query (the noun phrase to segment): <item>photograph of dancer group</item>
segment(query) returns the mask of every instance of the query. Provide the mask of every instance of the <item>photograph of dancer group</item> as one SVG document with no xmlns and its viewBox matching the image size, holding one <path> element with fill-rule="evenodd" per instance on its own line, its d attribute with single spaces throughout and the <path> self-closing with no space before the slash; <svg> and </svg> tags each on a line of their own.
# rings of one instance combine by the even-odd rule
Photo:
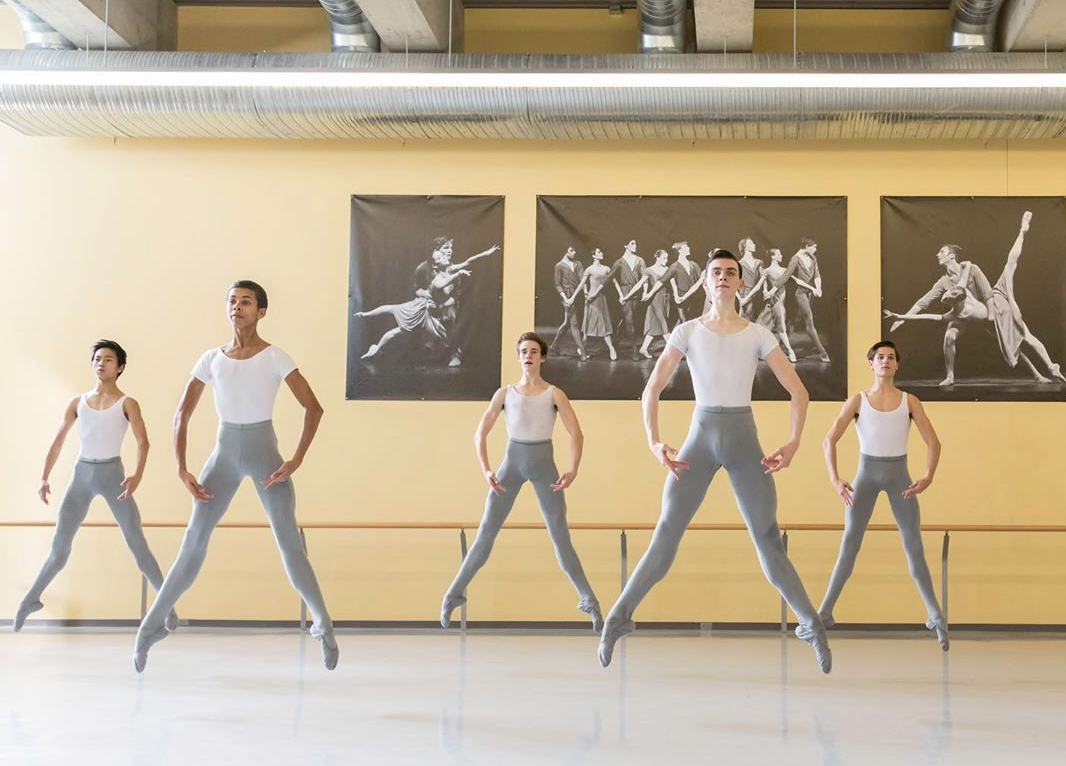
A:
<svg viewBox="0 0 1066 766">
<path fill-rule="evenodd" d="M 934 400 L 1066 400 L 1066 377 L 1059 366 L 1066 356 L 1066 211 L 1062 198 L 882 198 L 882 312 L 886 335 L 913 348 L 902 385 L 922 398 Z"/>
<path fill-rule="evenodd" d="M 648 373 L 676 326 L 706 314 L 711 299 L 705 278 L 709 256 L 720 247 L 734 253 L 741 263 L 743 286 L 738 293 L 738 310 L 744 318 L 769 328 L 816 400 L 844 398 L 844 367 L 832 361 L 843 356 L 846 340 L 844 300 L 846 287 L 845 202 L 842 198 L 628 197 L 539 197 L 538 208 L 536 328 L 549 340 L 553 374 L 561 377 L 572 398 L 626 399 L 639 397 Z M 754 382 L 756 399 L 783 399 L 786 394 L 767 371 L 761 369 Z M 691 383 L 684 365 L 666 393 L 667 398 L 691 398 Z"/>
<path fill-rule="evenodd" d="M 499 386 L 502 276 L 503 199 L 499 197 L 353 196 L 349 290 L 347 399 L 476 399 L 490 394 Z"/>
</svg>

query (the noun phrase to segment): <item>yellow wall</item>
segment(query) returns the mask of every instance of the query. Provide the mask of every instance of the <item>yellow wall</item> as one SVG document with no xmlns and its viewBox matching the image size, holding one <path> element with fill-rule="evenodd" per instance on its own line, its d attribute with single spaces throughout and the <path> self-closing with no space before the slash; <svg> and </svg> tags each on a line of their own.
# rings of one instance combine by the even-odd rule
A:
<svg viewBox="0 0 1066 766">
<path fill-rule="evenodd" d="M 528 328 L 532 315 L 536 194 L 652 194 L 844 195 L 848 196 L 850 388 L 866 384 L 863 350 L 879 332 L 879 194 L 1064 194 L 1066 146 L 1056 143 L 755 142 L 711 143 L 118 141 L 29 138 L 0 127 L 0 249 L 7 371 L 0 380 L 5 519 L 46 519 L 54 513 L 34 498 L 41 462 L 66 397 L 91 385 L 86 345 L 98 336 L 118 337 L 132 353 L 123 384 L 142 403 L 154 448 L 138 499 L 147 520 L 185 520 L 189 503 L 176 479 L 168 445 L 171 414 L 192 363 L 205 348 L 228 339 L 222 301 L 225 286 L 236 277 L 254 277 L 271 289 L 272 306 L 262 334 L 294 355 L 327 409 L 322 430 L 296 479 L 302 520 L 477 520 L 485 493 L 470 445 L 480 403 L 346 402 L 344 396 L 349 194 L 356 193 L 505 194 L 505 339 Z M 1061 504 L 1056 466 L 1066 412 L 1061 404 L 941 404 L 928 405 L 945 445 L 941 472 L 922 500 L 927 522 L 1059 523 Z M 453 532 L 311 532 L 309 549 L 336 619 L 435 620 L 441 595 L 459 560 Z M 1024 535 L 959 535 L 953 540 L 951 617 L 955 622 L 1066 622 L 1066 579 L 1059 538 Z M 779 607 L 744 534 L 692 533 L 670 577 L 650 595 L 639 614 L 643 620 L 773 621 Z M 577 408 L 587 435 L 586 458 L 568 501 L 574 521 L 654 521 L 663 473 L 645 449 L 637 402 L 580 402 Z M 191 618 L 294 618 L 298 607 L 267 532 L 219 531 L 199 581 L 178 606 Z M 541 532 L 511 532 L 501 536 L 492 560 L 471 588 L 471 619 L 570 620 L 576 600 Z M 70 565 L 46 594 L 44 617 L 134 617 L 139 580 L 115 530 L 87 530 L 78 538 Z M 923 614 L 895 535 L 874 533 L 836 615 L 844 621 L 917 622 Z M 322 48 L 311 12 L 183 9 L 181 43 L 185 49 L 212 47 L 223 38 L 236 47 Z M 796 462 L 778 481 L 783 521 L 839 521 L 841 508 L 825 477 L 817 443 L 838 405 L 818 402 L 811 407 L 807 438 Z M 48 530 L 0 530 L 0 610 L 12 611 L 49 550 Z M 614 533 L 579 532 L 574 539 L 602 601 L 609 605 L 618 594 L 618 540 Z M 824 588 L 839 539 L 832 533 L 793 534 L 791 554 L 816 601 Z M 192 426 L 190 462 L 200 463 L 212 448 L 215 415 L 206 399 Z M 762 402 L 755 407 L 765 445 L 777 443 L 786 433 L 787 404 Z M 739 520 L 726 480 L 719 478 L 698 521 Z M 283 395 L 275 413 L 283 446 L 296 443 L 300 411 Z M 691 405 L 665 403 L 662 433 L 676 442 L 684 435 Z M 175 554 L 181 531 L 150 531 L 149 540 L 166 568 Z M 228 514 L 231 520 L 262 519 L 253 491 L 245 486 Z M 0 46 L 22 44 L 12 13 L 0 8 Z M 70 442 L 52 477 L 58 493 L 65 484 L 77 447 Z M 529 492 L 519 499 L 513 520 L 539 518 Z M 470 16 L 468 47 L 483 45 L 476 14 Z M 241 37 L 239 19 L 260 18 L 261 31 Z M 842 466 L 855 466 L 855 437 L 846 437 Z M 644 550 L 648 534 L 630 535 L 632 562 Z M 939 537 L 929 534 L 930 559 L 937 578 Z M 207 46 L 211 16 L 226 27 Z M 498 461 L 504 439 L 501 427 L 490 443 Z M 108 519 L 104 504 L 96 503 L 89 518 Z M 878 507 L 874 521 L 890 521 L 888 507 Z M 504 375 L 516 375 L 512 358 L 505 354 Z"/>
</svg>

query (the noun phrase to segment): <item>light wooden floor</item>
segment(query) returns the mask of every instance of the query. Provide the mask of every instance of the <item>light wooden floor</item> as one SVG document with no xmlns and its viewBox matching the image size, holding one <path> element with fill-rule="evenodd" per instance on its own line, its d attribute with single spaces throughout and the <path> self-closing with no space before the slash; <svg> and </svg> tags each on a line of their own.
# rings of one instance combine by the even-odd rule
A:
<svg viewBox="0 0 1066 766">
<path fill-rule="evenodd" d="M 323 670 L 317 643 L 292 631 L 185 629 L 153 648 L 145 674 L 137 676 L 130 662 L 133 632 L 33 628 L 0 635 L 0 764 L 182 764 L 486 764 L 832 764 L 1066 764 L 1066 636 L 955 636 L 950 654 L 944 656 L 930 635 L 833 635 L 834 673 L 822 676 L 806 643 L 761 633 L 667 636 L 638 633 L 624 641 L 607 671 L 597 666 L 595 635 L 470 635 L 463 639 L 456 633 L 342 633 L 340 666 L 332 673 Z"/>
</svg>

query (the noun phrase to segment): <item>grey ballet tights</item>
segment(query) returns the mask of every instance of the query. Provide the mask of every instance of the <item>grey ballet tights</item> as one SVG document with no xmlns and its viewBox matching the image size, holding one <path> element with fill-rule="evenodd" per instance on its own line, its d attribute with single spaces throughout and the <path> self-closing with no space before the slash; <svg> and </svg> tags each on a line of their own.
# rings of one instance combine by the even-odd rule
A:
<svg viewBox="0 0 1066 766">
<path fill-rule="evenodd" d="M 786 556 L 776 518 L 776 492 L 774 482 L 760 462 L 764 454 L 759 444 L 754 420 L 750 407 L 697 407 L 693 415 L 691 429 L 677 459 L 691 463 L 691 468 L 682 471 L 679 479 L 667 476 L 663 494 L 663 509 L 649 546 L 607 618 L 607 629 L 627 622 L 652 587 L 666 575 L 676 555 L 683 533 L 701 505 L 711 481 L 719 468 L 725 468 L 731 482 L 740 510 L 756 548 L 763 571 L 797 616 L 801 625 L 820 627 L 820 622 L 795 569 Z"/>
<path fill-rule="evenodd" d="M 109 506 L 135 559 L 137 566 L 154 589 L 159 590 L 163 582 L 161 570 L 145 539 L 138 508 L 132 497 L 121 501 L 117 497 L 123 492 L 124 469 L 120 457 L 104 460 L 79 459 L 75 465 L 72 477 L 59 506 L 51 551 L 37 578 L 23 599 L 24 604 L 38 602 L 46 588 L 67 563 L 75 534 L 86 517 L 92 500 L 101 495 Z"/>
<path fill-rule="evenodd" d="M 507 490 L 498 496 L 490 491 L 486 500 L 484 515 L 479 527 L 476 538 L 446 594 L 445 599 L 453 599 L 461 596 L 479 569 L 487 562 L 495 540 L 510 512 L 521 487 L 527 481 L 532 482 L 560 566 L 582 598 L 590 603 L 598 603 L 572 544 L 566 520 L 565 493 L 553 491 L 550 485 L 558 480 L 559 474 L 554 462 L 551 441 L 526 442 L 508 440 L 505 456 L 497 475 L 498 480 Z"/>
<path fill-rule="evenodd" d="M 908 472 L 906 456 L 892 457 L 874 457 L 860 454 L 859 468 L 854 482 L 853 505 L 846 509 L 845 528 L 838 558 L 819 612 L 823 619 L 832 617 L 832 611 L 846 582 L 852 573 L 878 495 L 883 491 L 887 494 L 901 536 L 911 575 L 917 586 L 931 621 L 943 624 L 943 616 L 935 595 L 930 573 L 925 559 L 920 527 L 920 512 L 916 497 L 904 498 L 901 491 L 912 483 Z"/>
<path fill-rule="evenodd" d="M 204 561 L 210 536 L 226 511 L 242 480 L 246 477 L 251 478 L 265 510 L 289 578 L 314 617 L 316 630 L 330 634 L 332 626 L 320 588 L 302 543 L 295 517 L 295 493 L 292 479 L 265 488 L 261 483 L 283 464 L 271 420 L 252 424 L 221 424 L 216 448 L 201 473 L 200 483 L 215 496 L 207 501 L 194 501 L 192 515 L 176 560 L 167 575 L 153 605 L 142 622 L 138 635 L 138 644 L 154 638 L 162 630 L 166 613 L 193 583 Z"/>
</svg>

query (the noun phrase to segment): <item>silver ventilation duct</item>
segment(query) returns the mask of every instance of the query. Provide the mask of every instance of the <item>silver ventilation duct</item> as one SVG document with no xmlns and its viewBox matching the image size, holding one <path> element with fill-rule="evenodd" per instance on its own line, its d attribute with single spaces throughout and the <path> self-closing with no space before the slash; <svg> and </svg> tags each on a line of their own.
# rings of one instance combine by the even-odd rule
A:
<svg viewBox="0 0 1066 766">
<path fill-rule="evenodd" d="M 1004 0 L 952 0 L 950 11 L 950 25 L 948 41 L 948 50 L 955 52 L 965 51 L 990 52 L 996 49 L 997 22 Z"/>
<path fill-rule="evenodd" d="M 47 23 L 16 0 L 6 0 L 7 4 L 15 11 L 19 18 L 24 38 L 24 46 L 26 50 L 71 50 L 77 48 L 73 43 Z"/>
<path fill-rule="evenodd" d="M 638 0 L 637 4 L 639 16 L 639 33 L 638 50 L 642 53 L 664 52 L 673 53 L 683 53 L 685 49 L 685 40 L 686 0 Z"/>
<path fill-rule="evenodd" d="M 795 70 L 791 55 L 747 54 L 691 54 L 684 56 L 554 56 L 455 54 L 450 67 L 448 54 L 256 54 L 118 51 L 102 52 L 0 51 L 0 120 L 25 134 L 74 136 L 465 139 L 1048 139 L 1066 137 L 1066 54 L 920 54 L 812 54 L 800 56 Z M 843 83 L 857 74 L 923 76 L 945 73 L 965 81 L 935 86 Z M 759 87 L 707 83 L 708 73 L 761 78 Z M 992 87 L 991 79 L 1004 76 L 1036 78 L 1036 86 Z M 562 75 L 571 77 L 523 86 L 516 79 Z M 826 77 L 814 85 L 794 82 L 801 72 Z M 441 84 L 435 78 L 466 73 L 463 83 Z M 623 75 L 642 79 L 638 84 L 616 82 Z M 157 77 L 154 83 L 135 82 L 142 74 Z"/>
<path fill-rule="evenodd" d="M 380 51 L 381 47 L 379 36 L 355 0 L 318 0 L 328 15 L 331 37 L 331 51 L 336 52 L 354 52 L 375 53 Z"/>
</svg>

